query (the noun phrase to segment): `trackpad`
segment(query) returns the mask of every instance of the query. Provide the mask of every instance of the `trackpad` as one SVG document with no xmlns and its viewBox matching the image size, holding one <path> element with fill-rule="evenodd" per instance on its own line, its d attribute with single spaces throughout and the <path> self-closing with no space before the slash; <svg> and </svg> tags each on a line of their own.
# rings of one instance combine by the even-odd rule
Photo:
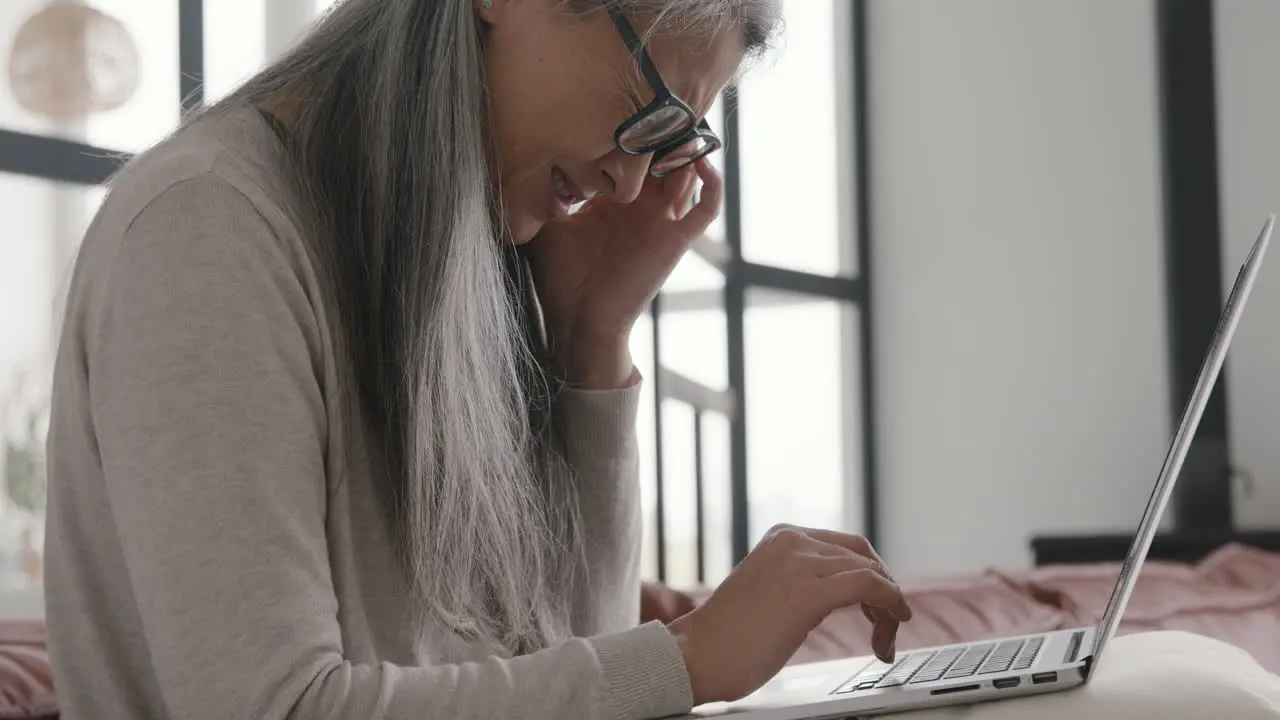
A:
<svg viewBox="0 0 1280 720">
<path fill-rule="evenodd" d="M 731 704 L 723 703 L 708 704 L 695 709 L 694 715 L 704 717 L 718 717 L 764 709 L 797 706 L 828 698 L 829 694 L 859 672 L 872 659 L 842 660 L 788 666 L 761 688 L 746 698 Z"/>
</svg>

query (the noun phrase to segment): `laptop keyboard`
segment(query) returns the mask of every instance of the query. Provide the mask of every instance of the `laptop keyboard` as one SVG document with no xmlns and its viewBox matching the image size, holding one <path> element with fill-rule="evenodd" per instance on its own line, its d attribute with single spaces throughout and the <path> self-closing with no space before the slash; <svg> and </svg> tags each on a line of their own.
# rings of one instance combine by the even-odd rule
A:
<svg viewBox="0 0 1280 720">
<path fill-rule="evenodd" d="M 995 642 L 985 642 L 933 651 L 924 651 L 905 654 L 893 664 L 875 662 L 836 690 L 834 695 L 876 688 L 888 688 L 947 679 L 965 678 L 1014 670 L 1025 670 L 1031 667 L 1044 642 L 1043 636 Z"/>
</svg>

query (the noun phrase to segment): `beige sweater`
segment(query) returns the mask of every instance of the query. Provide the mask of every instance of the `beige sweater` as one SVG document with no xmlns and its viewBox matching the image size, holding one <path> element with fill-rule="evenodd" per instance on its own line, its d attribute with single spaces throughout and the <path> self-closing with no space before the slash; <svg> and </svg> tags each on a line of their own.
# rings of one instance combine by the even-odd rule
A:
<svg viewBox="0 0 1280 720">
<path fill-rule="evenodd" d="M 69 291 L 65 326 L 57 359 L 50 444 L 46 601 L 52 661 L 65 718 L 386 720 L 647 718 L 684 713 L 692 701 L 687 673 L 674 638 L 659 623 L 638 626 L 640 513 L 634 428 L 639 391 L 567 392 L 557 402 L 568 431 L 566 452 L 583 486 L 591 585 L 575 601 L 577 640 L 523 658 L 498 660 L 460 642 L 425 647 L 403 632 L 404 588 L 390 534 L 370 483 L 376 460 L 366 451 L 343 478 L 329 472 L 344 441 L 363 432 L 356 419 L 336 414 L 334 326 L 324 317 L 321 281 L 281 197 L 282 148 L 268 125 L 253 111 L 241 111 L 185 131 L 137 160 L 122 174 L 84 241 Z"/>
</svg>

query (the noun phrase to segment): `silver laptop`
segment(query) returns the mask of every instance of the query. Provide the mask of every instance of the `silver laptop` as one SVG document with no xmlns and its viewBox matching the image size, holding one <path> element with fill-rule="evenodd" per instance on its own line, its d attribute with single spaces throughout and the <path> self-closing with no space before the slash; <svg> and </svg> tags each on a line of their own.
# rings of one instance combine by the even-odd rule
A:
<svg viewBox="0 0 1280 720">
<path fill-rule="evenodd" d="M 742 701 L 699 706 L 688 718 L 733 716 L 736 720 L 808 720 L 873 716 L 926 708 L 968 704 L 1072 689 L 1088 683 L 1119 624 L 1193 438 L 1264 257 L 1275 220 L 1271 214 L 1238 274 L 1198 377 L 1102 619 L 1097 626 L 901 652 L 891 665 L 869 657 L 796 665 L 784 669 L 771 682 Z"/>
</svg>

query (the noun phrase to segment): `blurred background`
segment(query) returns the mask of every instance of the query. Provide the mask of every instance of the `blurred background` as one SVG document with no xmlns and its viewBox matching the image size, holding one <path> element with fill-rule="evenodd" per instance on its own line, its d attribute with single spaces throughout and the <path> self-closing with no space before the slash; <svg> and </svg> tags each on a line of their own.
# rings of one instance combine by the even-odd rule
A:
<svg viewBox="0 0 1280 720">
<path fill-rule="evenodd" d="M 1280 43 L 1280 4 L 1262 0 L 785 0 L 787 35 L 708 118 L 728 143 L 717 157 L 729 187 L 723 217 L 677 270 L 632 339 L 647 395 L 641 420 L 647 576 L 683 586 L 715 582 L 776 521 L 867 533 L 900 576 L 940 576 L 1070 559 L 1133 531 L 1232 279 L 1267 212 L 1280 208 Z M 293 42 L 330 3 L 321 0 L 0 0 L 0 612 L 39 613 L 48 384 L 60 294 L 80 239 L 117 164 L 172 131 L 184 108 L 219 98 Z M 1280 382 L 1280 268 L 1265 267 L 1185 472 L 1165 538 L 1215 546 L 1234 540 L 1280 544 Z"/>
</svg>

